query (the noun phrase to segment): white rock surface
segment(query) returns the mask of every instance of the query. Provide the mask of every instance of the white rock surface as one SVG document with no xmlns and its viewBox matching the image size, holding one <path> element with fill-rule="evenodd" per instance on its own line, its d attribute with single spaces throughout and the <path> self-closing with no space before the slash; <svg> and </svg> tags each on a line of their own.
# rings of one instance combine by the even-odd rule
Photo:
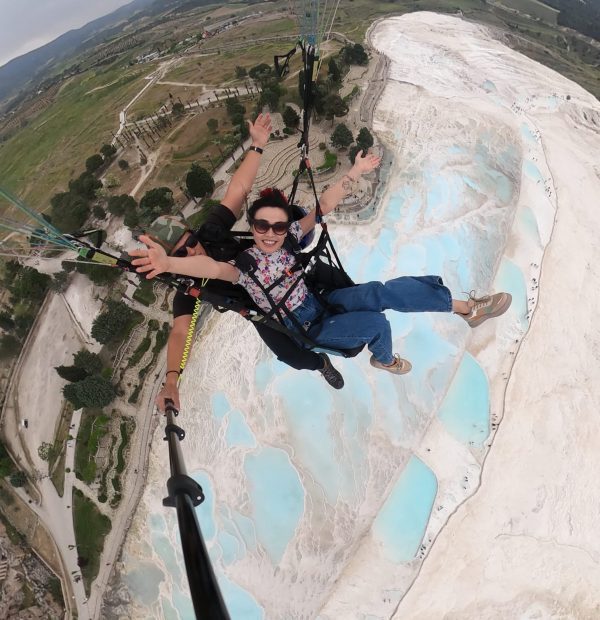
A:
<svg viewBox="0 0 600 620">
<path fill-rule="evenodd" d="M 485 465 L 479 491 L 456 511 L 435 542 L 415 582 L 393 617 L 400 619 L 600 618 L 600 543 L 596 534 L 600 495 L 597 484 L 600 386 L 600 330 L 597 318 L 597 305 L 600 214 L 596 205 L 600 190 L 600 102 L 561 76 L 503 47 L 484 28 L 453 18 L 421 13 L 384 22 L 374 33 L 378 48 L 402 40 L 405 59 L 401 78 L 454 104 L 455 97 L 482 98 L 469 84 L 489 78 L 503 94 L 514 93 L 514 114 L 524 116 L 537 127 L 557 200 L 556 222 L 542 264 L 538 305 L 528 333 L 521 346 L 507 386 L 504 417 Z M 558 93 L 560 102 L 553 111 L 543 102 Z"/>
</svg>

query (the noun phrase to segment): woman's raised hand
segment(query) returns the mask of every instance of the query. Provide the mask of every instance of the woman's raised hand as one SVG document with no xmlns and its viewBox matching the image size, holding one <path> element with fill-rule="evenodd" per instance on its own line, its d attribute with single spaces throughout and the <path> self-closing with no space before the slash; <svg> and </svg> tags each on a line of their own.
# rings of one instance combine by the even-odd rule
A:
<svg viewBox="0 0 600 620">
<path fill-rule="evenodd" d="M 163 247 L 146 235 L 141 235 L 138 239 L 147 246 L 147 249 L 137 249 L 129 252 L 130 256 L 139 257 L 132 261 L 132 264 L 136 266 L 136 272 L 141 273 L 146 273 L 146 278 L 151 279 L 162 273 L 169 271 L 169 259 Z"/>
<path fill-rule="evenodd" d="M 270 114 L 264 114 L 260 113 L 254 122 L 248 121 L 249 131 L 253 144 L 261 148 L 263 148 L 268 143 L 272 130 L 272 126 Z"/>
<path fill-rule="evenodd" d="M 380 165 L 381 161 L 381 157 L 374 154 L 370 153 L 363 157 L 363 150 L 357 152 L 352 170 L 358 175 L 356 176 L 366 174 L 370 172 Z"/>
</svg>

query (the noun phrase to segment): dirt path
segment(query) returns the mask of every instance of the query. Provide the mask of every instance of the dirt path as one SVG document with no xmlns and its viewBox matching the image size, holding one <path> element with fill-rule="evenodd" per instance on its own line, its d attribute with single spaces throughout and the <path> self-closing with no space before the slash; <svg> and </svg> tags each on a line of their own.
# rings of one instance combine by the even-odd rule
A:
<svg viewBox="0 0 600 620">
<path fill-rule="evenodd" d="M 134 188 L 131 190 L 130 195 L 135 197 L 137 193 L 143 186 L 150 175 L 154 169 L 158 161 L 161 150 L 160 146 L 158 149 L 147 155 L 147 164 L 140 168 L 140 177 Z"/>
<path fill-rule="evenodd" d="M 118 512 L 113 518 L 111 531 L 105 540 L 104 549 L 100 564 L 100 569 L 90 596 L 87 607 L 89 618 L 93 620 L 101 618 L 102 601 L 111 574 L 114 566 L 119 557 L 126 533 L 129 529 L 145 485 L 147 466 L 152 436 L 157 424 L 162 423 L 162 417 L 155 413 L 154 400 L 160 388 L 160 383 L 156 382 L 143 390 L 138 410 L 139 414 L 136 420 L 137 426 L 129 452 L 128 467 L 123 488 L 123 502 L 119 508 Z M 165 473 L 165 484 L 169 474 Z"/>
</svg>

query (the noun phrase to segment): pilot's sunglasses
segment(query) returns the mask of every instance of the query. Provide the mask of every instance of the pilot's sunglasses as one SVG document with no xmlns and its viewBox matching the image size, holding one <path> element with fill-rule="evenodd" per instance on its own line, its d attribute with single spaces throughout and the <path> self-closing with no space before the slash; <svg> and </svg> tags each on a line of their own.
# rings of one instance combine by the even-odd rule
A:
<svg viewBox="0 0 600 620">
<path fill-rule="evenodd" d="M 184 244 L 173 253 L 173 257 L 187 257 L 187 248 L 193 248 L 197 246 L 199 242 L 197 238 L 191 232 Z"/>
<path fill-rule="evenodd" d="M 277 222 L 272 224 L 266 220 L 258 219 L 252 221 L 252 225 L 256 232 L 262 234 L 267 233 L 271 228 L 275 234 L 280 236 L 285 235 L 288 231 L 290 223 L 288 222 Z"/>
</svg>

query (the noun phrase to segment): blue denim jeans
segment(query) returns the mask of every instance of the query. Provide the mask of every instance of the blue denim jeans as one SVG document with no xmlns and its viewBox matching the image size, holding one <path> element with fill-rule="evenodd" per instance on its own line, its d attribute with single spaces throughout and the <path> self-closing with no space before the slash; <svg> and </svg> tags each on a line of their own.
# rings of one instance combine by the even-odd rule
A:
<svg viewBox="0 0 600 620">
<path fill-rule="evenodd" d="M 314 295 L 309 293 L 299 307 L 294 310 L 294 317 L 303 325 L 307 335 L 317 343 L 339 349 L 347 349 L 366 344 L 375 358 L 386 365 L 393 362 L 392 340 L 390 324 L 383 313 L 384 310 L 395 310 L 401 312 L 452 312 L 452 297 L 448 288 L 444 286 L 441 278 L 437 276 L 410 277 L 404 276 L 385 282 L 371 282 L 333 291 L 327 295 L 327 303 L 341 307 L 342 311 L 338 315 L 327 311 L 323 316 L 323 309 Z M 284 322 L 289 329 L 297 329 L 291 320 L 286 318 Z"/>
</svg>

